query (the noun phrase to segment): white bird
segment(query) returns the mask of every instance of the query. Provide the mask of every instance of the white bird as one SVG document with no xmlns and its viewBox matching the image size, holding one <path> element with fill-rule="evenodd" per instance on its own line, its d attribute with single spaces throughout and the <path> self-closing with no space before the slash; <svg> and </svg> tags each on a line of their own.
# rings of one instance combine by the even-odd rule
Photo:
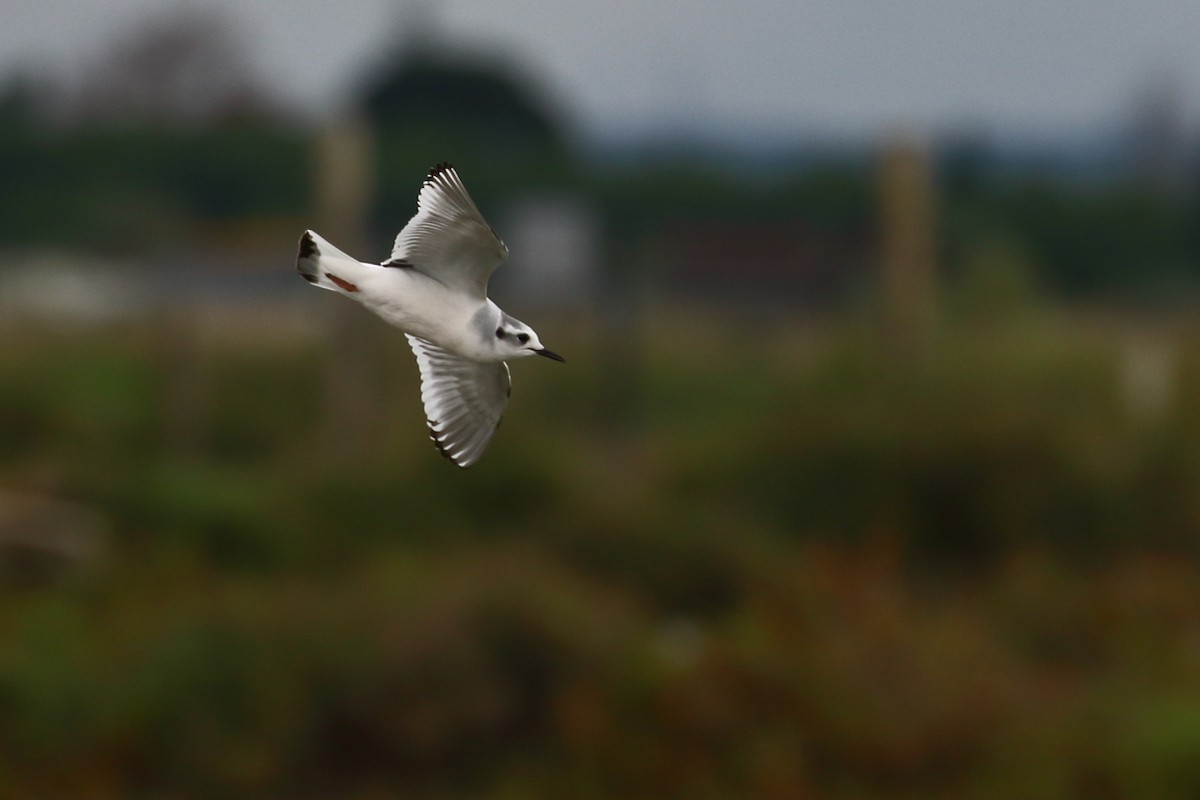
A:
<svg viewBox="0 0 1200 800">
<path fill-rule="evenodd" d="M 481 457 L 500 421 L 512 389 L 507 360 L 536 354 L 561 362 L 565 359 L 544 347 L 531 327 L 506 314 L 486 296 L 490 274 L 508 255 L 508 249 L 480 213 L 453 166 L 442 162 L 428 172 L 417 198 L 418 211 L 397 236 L 390 257 L 380 264 L 367 264 L 349 256 L 309 229 L 300 238 L 296 269 L 313 285 L 346 295 L 404 331 L 417 360 L 421 378 L 421 393 L 431 437 L 441 453 L 460 467 L 469 467 Z"/>
</svg>

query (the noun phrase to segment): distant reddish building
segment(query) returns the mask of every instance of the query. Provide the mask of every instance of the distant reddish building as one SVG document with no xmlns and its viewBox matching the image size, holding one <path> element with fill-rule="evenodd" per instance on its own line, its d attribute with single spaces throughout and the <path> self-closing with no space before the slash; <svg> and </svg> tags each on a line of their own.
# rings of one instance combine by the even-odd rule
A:
<svg viewBox="0 0 1200 800">
<path fill-rule="evenodd" d="M 864 282 L 870 255 L 868 235 L 826 230 L 800 222 L 768 222 L 689 221 L 668 225 L 649 242 L 650 261 L 657 267 L 657 289 L 667 295 L 732 302 L 769 301 L 811 307 L 835 305 L 845 300 L 849 293 Z"/>
</svg>

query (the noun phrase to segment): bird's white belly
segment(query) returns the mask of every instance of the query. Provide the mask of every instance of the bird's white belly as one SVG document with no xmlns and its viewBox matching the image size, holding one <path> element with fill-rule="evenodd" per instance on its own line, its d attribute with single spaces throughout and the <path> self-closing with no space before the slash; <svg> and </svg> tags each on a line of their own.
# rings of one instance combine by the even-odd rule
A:
<svg viewBox="0 0 1200 800">
<path fill-rule="evenodd" d="M 390 324 L 408 333 L 426 340 L 458 356 L 475 361 L 492 360 L 490 351 L 484 349 L 472 319 L 482 306 L 464 299 L 461 294 L 451 292 L 445 287 L 421 274 L 403 269 L 387 268 L 360 287 L 358 298 L 368 308 Z"/>
</svg>

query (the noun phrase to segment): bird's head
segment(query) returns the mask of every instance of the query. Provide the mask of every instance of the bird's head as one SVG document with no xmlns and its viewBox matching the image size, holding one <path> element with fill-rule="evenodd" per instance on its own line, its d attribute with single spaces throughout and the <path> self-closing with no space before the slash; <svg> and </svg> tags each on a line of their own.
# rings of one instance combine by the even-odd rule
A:
<svg viewBox="0 0 1200 800">
<path fill-rule="evenodd" d="M 501 320 L 494 333 L 496 350 L 506 359 L 537 355 L 543 356 L 561 362 L 566 361 L 562 357 L 544 347 L 541 343 L 535 331 L 526 324 L 505 315 Z"/>
</svg>

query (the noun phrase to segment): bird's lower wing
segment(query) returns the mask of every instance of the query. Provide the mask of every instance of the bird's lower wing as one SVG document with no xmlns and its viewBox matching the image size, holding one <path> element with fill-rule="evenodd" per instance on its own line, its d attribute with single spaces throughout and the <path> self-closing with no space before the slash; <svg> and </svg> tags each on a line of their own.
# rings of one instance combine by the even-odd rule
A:
<svg viewBox="0 0 1200 800">
<path fill-rule="evenodd" d="M 432 440 L 443 455 L 461 467 L 469 467 L 481 457 L 499 424 L 511 390 L 510 374 L 505 362 L 480 363 L 462 359 L 423 339 L 405 334 L 417 360 L 421 377 L 421 396 Z"/>
</svg>

